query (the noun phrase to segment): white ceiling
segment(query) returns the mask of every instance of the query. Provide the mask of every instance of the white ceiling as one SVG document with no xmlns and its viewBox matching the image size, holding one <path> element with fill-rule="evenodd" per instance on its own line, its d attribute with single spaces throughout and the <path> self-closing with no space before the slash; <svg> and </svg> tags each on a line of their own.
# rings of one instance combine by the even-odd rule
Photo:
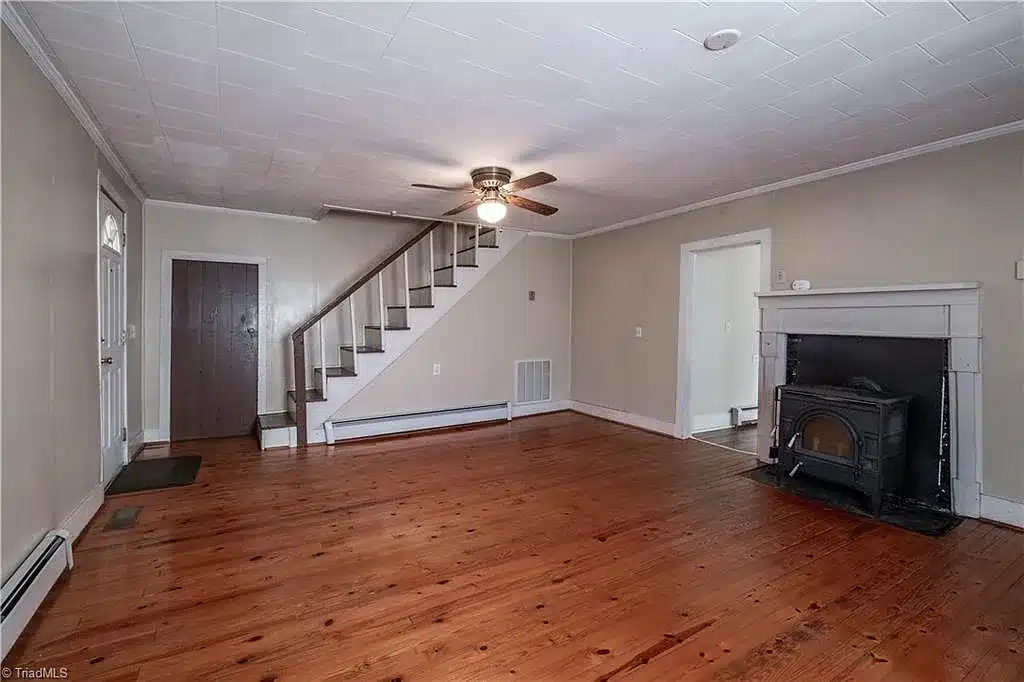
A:
<svg viewBox="0 0 1024 682">
<path fill-rule="evenodd" d="M 1024 3 L 957 0 L 949 2 L 410 3 L 26 2 L 40 32 L 130 171 L 153 198 L 310 216 L 325 202 L 435 216 L 463 200 L 460 195 L 410 188 L 409 182 L 462 183 L 475 165 L 505 164 L 518 176 L 546 169 L 560 180 L 523 194 L 561 207 L 550 219 L 512 208 L 508 224 L 564 233 L 575 233 L 1024 118 Z M 729 26 L 744 32 L 740 45 L 721 53 L 707 52 L 700 43 L 708 32 Z"/>
</svg>

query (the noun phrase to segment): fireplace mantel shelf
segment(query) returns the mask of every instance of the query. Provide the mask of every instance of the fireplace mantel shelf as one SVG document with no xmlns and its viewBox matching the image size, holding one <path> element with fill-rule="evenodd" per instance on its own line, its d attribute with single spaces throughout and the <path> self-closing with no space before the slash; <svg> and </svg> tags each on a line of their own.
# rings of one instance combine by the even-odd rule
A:
<svg viewBox="0 0 1024 682">
<path fill-rule="evenodd" d="M 837 288 L 831 288 L 800 290 L 780 290 L 756 293 L 757 298 L 796 297 L 827 295 L 891 293 L 960 290 L 978 289 L 981 285 L 977 282 L 952 282 L 950 283 L 935 283 Z"/>
</svg>

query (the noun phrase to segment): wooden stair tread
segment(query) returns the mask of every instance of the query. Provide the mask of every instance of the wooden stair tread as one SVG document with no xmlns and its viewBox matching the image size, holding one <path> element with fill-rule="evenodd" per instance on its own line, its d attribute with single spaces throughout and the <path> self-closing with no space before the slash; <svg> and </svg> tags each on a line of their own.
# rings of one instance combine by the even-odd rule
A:
<svg viewBox="0 0 1024 682">
<path fill-rule="evenodd" d="M 364 345 L 356 346 L 356 352 L 361 354 L 366 353 L 382 353 L 384 352 L 383 348 Z M 353 346 L 350 344 L 340 345 L 342 351 L 352 352 Z"/>
<path fill-rule="evenodd" d="M 327 367 L 327 378 L 336 377 L 354 377 L 358 375 L 350 368 L 338 366 L 334 366 L 330 367 Z M 322 373 L 322 368 L 315 368 L 314 373 Z"/>
<path fill-rule="evenodd" d="M 493 248 L 495 249 L 500 248 L 496 245 L 490 245 L 480 244 L 476 246 L 478 247 L 471 246 L 458 250 L 457 253 L 463 253 L 474 250 L 474 248 Z"/>
<path fill-rule="evenodd" d="M 305 394 L 306 392 L 305 402 L 326 402 L 326 399 L 319 390 L 312 388 L 307 388 Z M 288 398 L 295 403 L 296 397 L 295 390 L 288 390 Z"/>
<path fill-rule="evenodd" d="M 440 268 L 435 268 L 434 272 L 440 272 L 453 269 L 451 265 L 447 266 L 444 266 Z M 473 264 L 458 264 L 458 267 L 473 267 L 475 268 L 480 266 Z"/>
<path fill-rule="evenodd" d="M 412 308 L 424 308 L 422 309 L 434 308 L 434 305 L 416 305 L 412 304 L 407 307 Z M 405 309 L 406 306 L 387 306 L 388 309 Z"/>
<path fill-rule="evenodd" d="M 390 331 L 411 330 L 411 327 L 407 326 L 403 326 L 387 325 L 382 328 L 386 331 Z M 374 329 L 378 330 L 381 329 L 381 325 L 374 325 L 368 324 L 363 326 L 368 329 Z"/>
<path fill-rule="evenodd" d="M 296 424 L 290 412 L 278 412 L 258 415 L 257 420 L 257 429 L 264 430 L 294 427 Z"/>
</svg>

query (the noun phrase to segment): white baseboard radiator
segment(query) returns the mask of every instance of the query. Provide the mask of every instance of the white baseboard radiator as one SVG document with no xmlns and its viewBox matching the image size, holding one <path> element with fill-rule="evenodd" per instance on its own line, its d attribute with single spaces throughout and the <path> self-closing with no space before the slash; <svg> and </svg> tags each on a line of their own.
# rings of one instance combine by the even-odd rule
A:
<svg viewBox="0 0 1024 682">
<path fill-rule="evenodd" d="M 758 419 L 758 405 L 752 405 L 754 406 L 734 407 L 730 408 L 730 422 L 731 426 L 736 427 L 757 423 Z"/>
<path fill-rule="evenodd" d="M 6 656 L 64 570 L 72 568 L 73 560 L 70 536 L 67 531 L 55 530 L 47 533 L 28 556 L 2 585 L 2 606 L 0 610 L 0 644 L 2 648 L 2 659 Z"/>
<path fill-rule="evenodd" d="M 508 402 L 494 403 L 417 412 L 330 421 L 324 424 L 325 436 L 328 444 L 347 440 L 485 422 L 511 419 L 511 408 Z"/>
</svg>

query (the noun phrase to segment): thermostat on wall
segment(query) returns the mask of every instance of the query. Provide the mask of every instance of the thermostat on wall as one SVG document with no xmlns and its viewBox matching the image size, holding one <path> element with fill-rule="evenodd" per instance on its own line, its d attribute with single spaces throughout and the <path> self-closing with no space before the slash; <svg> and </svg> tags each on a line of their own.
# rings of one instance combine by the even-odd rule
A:
<svg viewBox="0 0 1024 682">
<path fill-rule="evenodd" d="M 810 280 L 794 280 L 792 283 L 792 289 L 797 291 L 810 290 Z"/>
</svg>

